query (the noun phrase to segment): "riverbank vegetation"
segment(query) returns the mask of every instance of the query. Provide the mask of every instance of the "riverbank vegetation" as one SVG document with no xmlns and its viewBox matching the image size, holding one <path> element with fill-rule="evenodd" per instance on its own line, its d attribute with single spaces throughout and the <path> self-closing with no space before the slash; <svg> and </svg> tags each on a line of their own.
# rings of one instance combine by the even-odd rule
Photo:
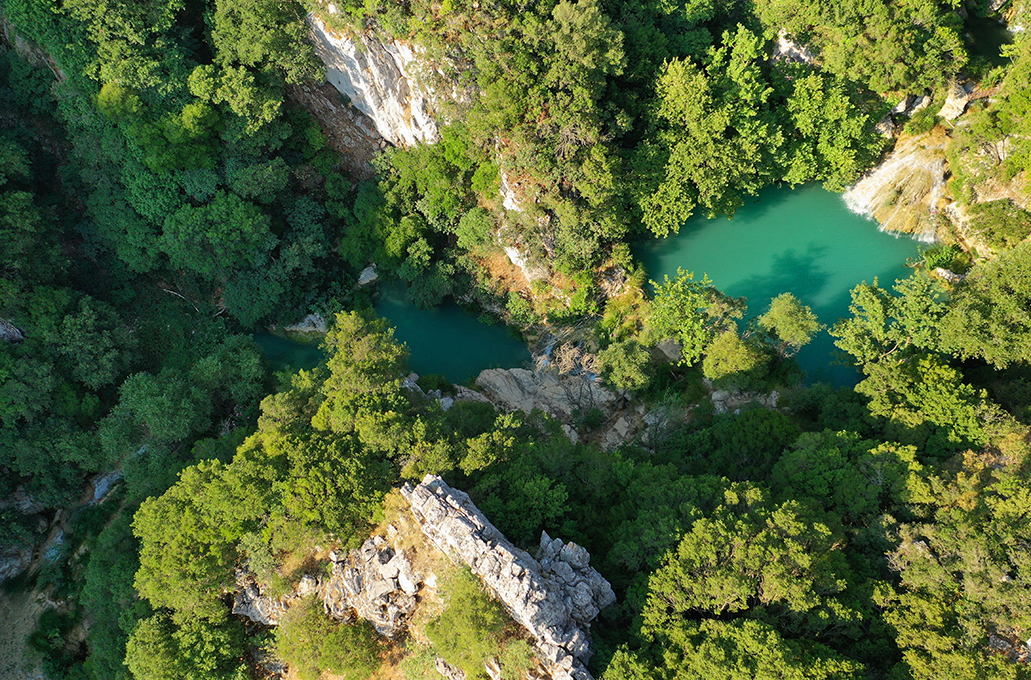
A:
<svg viewBox="0 0 1031 680">
<path fill-rule="evenodd" d="M 287 593 L 324 550 L 359 546 L 382 515 L 391 488 L 434 472 L 465 491 L 512 541 L 529 548 L 544 530 L 587 547 L 619 598 L 595 623 L 593 673 L 607 680 L 668 680 L 675 677 L 936 678 L 1028 677 L 1021 641 L 1031 636 L 1026 489 L 1031 408 L 1031 249 L 1021 196 L 1031 156 L 1025 136 L 1031 39 L 1018 35 L 1001 73 L 972 58 L 962 18 L 989 14 L 985 2 L 843 2 L 836 12 L 775 0 L 754 3 L 540 2 L 524 7 L 457 2 L 337 3 L 339 22 L 419 43 L 442 67 L 437 76 L 471 95 L 441 106 L 441 141 L 382 153 L 373 180 L 348 176 L 314 117 L 286 96 L 287 86 L 322 77 L 306 36 L 302 4 L 266 1 L 102 3 L 91 0 L 1 0 L 5 40 L 0 61 L 0 496 L 32 501 L 0 506 L 0 547 L 47 546 L 20 585 L 46 591 L 59 605 L 30 640 L 51 679 L 249 678 L 261 654 L 277 653 L 307 678 L 329 671 L 357 680 L 381 671 L 421 678 L 436 654 L 477 676 L 484 657 L 498 652 L 503 675 L 516 677 L 529 661 L 525 643 L 472 579 L 456 576 L 441 618 L 427 622 L 424 647 L 386 643 L 361 624 L 332 623 L 311 602 L 297 609 L 273 637 L 230 615 L 225 596 L 243 563 L 273 592 Z M 948 146 L 954 196 L 969 207 L 969 230 L 995 253 L 950 283 L 917 271 L 908 280 L 864 282 L 852 291 L 851 316 L 828 329 L 861 378 L 854 390 L 802 385 L 791 357 L 822 328 L 810 309 L 786 293 L 746 322 L 746 304 L 686 271 L 651 287 L 626 240 L 674 233 L 691 214 L 730 215 L 763 185 L 817 181 L 840 191 L 873 164 L 886 145 L 872 127 L 890 106 L 884 97 L 917 87 L 939 92 L 965 71 L 1002 83 L 997 97 L 960 121 Z M 567 352 L 570 367 L 594 367 L 612 387 L 678 410 L 649 438 L 606 450 L 571 438 L 546 414 L 498 413 L 488 404 L 458 401 L 449 409 L 405 386 L 406 350 L 367 309 L 371 295 L 355 283 L 370 261 L 427 307 L 458 295 L 525 327 L 566 324 L 589 340 Z M 247 333 L 315 310 L 332 319 L 325 363 L 310 371 L 274 374 Z M 715 414 L 700 378 L 720 390 L 788 388 L 783 406 Z M 488 265 L 502 240 L 545 274 L 523 286 L 500 286 Z M 782 28 L 818 56 L 813 63 L 768 58 Z M 517 187 L 519 211 L 503 207 L 501 186 Z M 925 271 L 945 262 L 941 249 L 924 253 Z M 1005 198 L 983 193 L 992 182 L 1008 186 Z M 123 479 L 103 503 L 103 483 Z"/>
</svg>

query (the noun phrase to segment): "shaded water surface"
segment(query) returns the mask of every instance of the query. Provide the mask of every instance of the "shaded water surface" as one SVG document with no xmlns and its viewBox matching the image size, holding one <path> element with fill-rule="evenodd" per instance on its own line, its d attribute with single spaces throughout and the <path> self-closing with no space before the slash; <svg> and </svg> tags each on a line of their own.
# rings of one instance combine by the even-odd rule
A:
<svg viewBox="0 0 1031 680">
<path fill-rule="evenodd" d="M 410 369 L 419 374 L 439 373 L 458 385 L 475 378 L 485 368 L 508 368 L 524 366 L 531 358 L 527 345 L 501 325 L 484 323 L 451 301 L 430 310 L 418 309 L 409 302 L 402 291 L 384 286 L 374 309 L 395 329 L 395 338 L 408 346 Z M 326 358 L 318 343 L 303 343 L 262 331 L 252 336 L 276 369 L 311 369 Z"/>
<path fill-rule="evenodd" d="M 871 282 L 878 277 L 882 286 L 889 286 L 897 278 L 907 277 L 911 271 L 903 266 L 907 258 L 917 256 L 917 243 L 906 237 L 898 238 L 879 231 L 876 223 L 849 212 L 838 194 L 831 193 L 814 184 L 797 189 L 771 188 L 763 191 L 731 219 L 694 217 L 684 224 L 678 235 L 641 242 L 633 250 L 646 266 L 650 280 L 662 283 L 664 274 L 675 278 L 678 266 L 694 273 L 697 280 L 707 273 L 715 286 L 731 296 L 747 296 L 749 317 L 765 313 L 771 299 L 782 292 L 792 292 L 818 315 L 821 322 L 829 326 L 839 318 L 849 316 L 850 290 L 862 281 Z M 858 376 L 852 368 L 832 364 L 833 340 L 824 330 L 810 345 L 804 348 L 797 358 L 812 380 L 829 381 L 839 385 L 854 384 Z"/>
<path fill-rule="evenodd" d="M 408 302 L 401 291 L 384 286 L 376 304 L 375 310 L 395 328 L 395 338 L 407 344 L 410 353 L 409 364 L 412 370 L 421 375 L 432 373 L 440 374 L 457 384 L 462 384 L 475 377 L 484 369 L 521 367 L 530 360 L 530 353 L 525 343 L 507 330 L 504 325 L 484 323 L 453 302 L 448 302 L 429 310 L 418 309 Z"/>
</svg>

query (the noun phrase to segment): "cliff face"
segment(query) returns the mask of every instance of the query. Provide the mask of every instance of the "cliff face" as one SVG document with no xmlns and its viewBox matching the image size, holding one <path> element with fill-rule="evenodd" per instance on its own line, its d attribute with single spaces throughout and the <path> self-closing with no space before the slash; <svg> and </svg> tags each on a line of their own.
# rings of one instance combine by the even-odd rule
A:
<svg viewBox="0 0 1031 680">
<path fill-rule="evenodd" d="M 315 51 L 325 64 L 327 80 L 373 121 L 380 135 L 394 145 L 411 146 L 421 142 L 434 143 L 438 138 L 438 130 L 433 115 L 435 107 L 431 92 L 418 81 L 419 60 L 411 46 L 399 41 L 384 43 L 372 36 L 362 35 L 355 39 L 333 33 L 317 16 L 309 15 L 308 19 Z"/>
</svg>

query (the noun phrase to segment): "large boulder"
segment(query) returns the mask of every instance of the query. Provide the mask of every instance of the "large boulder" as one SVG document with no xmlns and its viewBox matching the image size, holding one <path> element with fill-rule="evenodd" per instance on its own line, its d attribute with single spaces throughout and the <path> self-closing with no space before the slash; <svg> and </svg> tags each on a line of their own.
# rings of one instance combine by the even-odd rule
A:
<svg viewBox="0 0 1031 680">
<path fill-rule="evenodd" d="M 484 395 L 494 403 L 509 411 L 519 410 L 528 413 L 536 408 L 562 420 L 569 420 L 575 412 L 588 410 L 595 407 L 605 409 L 616 401 L 617 396 L 602 386 L 598 380 L 586 375 L 556 375 L 552 373 L 515 368 L 511 369 L 488 369 L 481 372 L 476 380 L 476 384 Z"/>
</svg>

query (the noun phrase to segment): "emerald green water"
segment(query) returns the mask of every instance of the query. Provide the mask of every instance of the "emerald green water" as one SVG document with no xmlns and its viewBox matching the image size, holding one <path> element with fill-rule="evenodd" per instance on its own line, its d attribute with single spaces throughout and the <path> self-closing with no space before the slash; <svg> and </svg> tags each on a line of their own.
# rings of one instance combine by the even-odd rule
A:
<svg viewBox="0 0 1031 680">
<path fill-rule="evenodd" d="M 410 353 L 408 366 L 419 375 L 434 373 L 442 375 L 455 383 L 461 384 L 475 377 L 484 369 L 497 367 L 508 368 L 524 366 L 531 358 L 527 346 L 499 324 L 485 324 L 454 303 L 446 303 L 432 310 L 418 309 L 408 302 L 402 291 L 383 286 L 374 310 L 395 328 L 395 338 L 406 344 Z M 252 336 L 276 369 L 311 369 L 326 358 L 319 345 L 299 342 L 263 331 Z"/>
<path fill-rule="evenodd" d="M 917 244 L 907 237 L 897 238 L 879 231 L 875 223 L 849 212 L 838 195 L 826 191 L 814 184 L 797 189 L 771 188 L 763 191 L 731 219 L 690 218 L 677 235 L 636 244 L 634 252 L 646 267 L 650 280 L 662 282 L 664 274 L 675 278 L 678 267 L 694 272 L 696 280 L 706 273 L 717 288 L 730 295 L 747 297 L 749 316 L 763 314 L 774 296 L 790 291 L 814 311 L 827 327 L 840 318 L 849 316 L 850 290 L 862 281 L 871 282 L 876 276 L 884 286 L 911 273 L 904 265 L 907 258 L 917 256 Z M 840 385 L 854 384 L 858 375 L 849 367 L 831 364 L 835 349 L 831 338 L 824 330 L 796 357 L 812 381 L 821 380 Z"/>
<path fill-rule="evenodd" d="M 375 308 L 377 313 L 395 327 L 395 337 L 407 345 L 410 352 L 409 364 L 412 370 L 421 375 L 432 373 L 440 374 L 459 385 L 477 376 L 483 369 L 521 367 L 530 360 L 530 353 L 524 342 L 509 333 L 502 324 L 485 324 L 451 301 L 429 310 L 418 309 L 408 302 L 401 291 L 388 287 L 382 287 Z"/>
</svg>

